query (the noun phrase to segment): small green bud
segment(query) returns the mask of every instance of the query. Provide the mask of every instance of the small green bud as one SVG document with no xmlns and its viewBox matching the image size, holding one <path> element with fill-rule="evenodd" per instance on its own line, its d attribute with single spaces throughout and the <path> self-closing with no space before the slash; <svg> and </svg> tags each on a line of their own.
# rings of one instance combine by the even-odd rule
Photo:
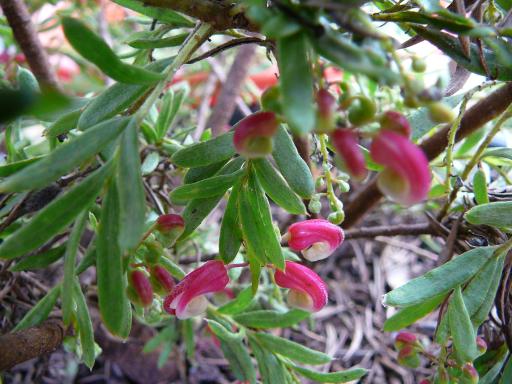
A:
<svg viewBox="0 0 512 384">
<path fill-rule="evenodd" d="M 425 60 L 415 56 L 412 61 L 412 68 L 414 72 L 421 73 L 425 71 L 426 69 L 426 64 Z"/>
<path fill-rule="evenodd" d="M 344 221 L 345 217 L 345 214 L 343 210 L 338 210 L 340 211 L 330 213 L 328 217 L 329 222 L 330 222 L 333 224 L 339 225 L 340 224 Z"/>
<path fill-rule="evenodd" d="M 310 213 L 316 214 L 320 213 L 322 206 L 320 200 L 313 197 L 310 201 L 308 205 L 308 209 Z"/>
</svg>

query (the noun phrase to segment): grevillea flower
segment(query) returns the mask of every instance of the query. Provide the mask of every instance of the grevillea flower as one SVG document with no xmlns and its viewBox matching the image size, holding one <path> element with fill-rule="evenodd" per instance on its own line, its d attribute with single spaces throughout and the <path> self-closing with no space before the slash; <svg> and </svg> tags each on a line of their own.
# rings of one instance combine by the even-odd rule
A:
<svg viewBox="0 0 512 384">
<path fill-rule="evenodd" d="M 278 122 L 273 112 L 257 112 L 246 117 L 237 123 L 234 127 L 234 132 L 233 143 L 238 153 L 247 158 L 253 158 L 264 157 L 272 152 L 272 138 L 278 130 Z"/>
<path fill-rule="evenodd" d="M 155 225 L 155 229 L 159 232 L 160 236 L 159 237 L 162 243 L 167 247 L 169 247 L 173 245 L 178 237 L 183 233 L 185 226 L 184 222 L 183 217 L 177 214 L 166 214 L 160 216 L 157 220 Z"/>
<path fill-rule="evenodd" d="M 426 198 L 430 188 L 431 178 L 427 158 L 421 149 L 404 136 L 395 132 L 383 129 L 373 141 L 371 145 L 370 152 L 373 160 L 386 168 L 379 174 L 378 181 L 378 185 L 382 192 L 396 202 L 406 205 L 411 205 L 422 201 Z"/>
<path fill-rule="evenodd" d="M 406 117 L 402 114 L 398 112 L 394 111 L 387 111 L 381 116 L 380 121 L 380 125 L 382 130 L 387 130 L 395 132 L 401 134 L 406 137 L 411 137 L 411 128 L 409 122 Z"/>
<path fill-rule="evenodd" d="M 337 103 L 336 99 L 330 92 L 325 89 L 321 89 L 316 93 L 317 113 L 317 117 L 316 132 L 321 133 L 327 133 L 331 132 L 334 128 L 335 124 L 335 114 L 337 107 Z"/>
<path fill-rule="evenodd" d="M 303 256 L 310 261 L 316 261 L 326 258 L 332 254 L 335 250 L 344 240 L 344 234 L 342 229 L 326 220 L 322 219 L 312 219 L 292 224 L 289 228 L 283 239 L 287 241 L 290 248 L 296 251 L 302 251 Z"/>
<path fill-rule="evenodd" d="M 176 285 L 174 280 L 171 274 L 163 266 L 159 265 L 155 265 L 151 267 L 151 274 L 150 278 L 157 284 L 152 285 L 154 289 L 156 285 L 160 294 L 170 294 Z"/>
<path fill-rule="evenodd" d="M 164 309 L 169 313 L 176 316 L 179 319 L 186 319 L 201 314 L 206 310 L 208 303 L 204 295 L 210 293 L 221 291 L 225 288 L 229 281 L 226 266 L 220 260 L 213 260 L 205 263 L 205 264 L 186 275 L 184 279 L 177 284 L 169 296 L 164 299 Z"/>
<path fill-rule="evenodd" d="M 288 298 L 288 304 L 311 312 L 316 312 L 323 308 L 327 303 L 328 295 L 327 287 L 324 281 L 314 271 L 303 265 L 286 260 L 285 271 L 275 270 L 275 281 L 278 286 L 289 289 Z"/>
<path fill-rule="evenodd" d="M 361 180 L 365 178 L 367 174 L 366 164 L 362 150 L 358 145 L 358 139 L 356 134 L 353 130 L 345 129 L 336 129 L 331 135 L 332 142 L 338 154 L 343 161 L 349 174 L 356 179 Z"/>
<path fill-rule="evenodd" d="M 134 290 L 139 300 L 141 305 L 145 307 L 151 305 L 153 298 L 153 292 L 151 284 L 148 278 L 145 273 L 139 270 L 132 270 L 129 276 L 129 279 L 131 286 Z"/>
</svg>

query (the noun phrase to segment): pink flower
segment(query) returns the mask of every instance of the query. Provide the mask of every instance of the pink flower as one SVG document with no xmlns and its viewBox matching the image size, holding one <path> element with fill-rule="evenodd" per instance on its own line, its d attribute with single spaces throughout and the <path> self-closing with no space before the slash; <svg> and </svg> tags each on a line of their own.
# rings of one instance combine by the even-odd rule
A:
<svg viewBox="0 0 512 384">
<path fill-rule="evenodd" d="M 349 174 L 360 181 L 365 178 L 367 174 L 366 162 L 362 151 L 358 144 L 358 139 L 356 134 L 353 130 L 347 129 L 336 129 L 331 135 L 332 142 L 338 154 L 344 162 L 345 165 Z"/>
<path fill-rule="evenodd" d="M 257 158 L 266 156 L 272 152 L 272 138 L 277 131 L 278 127 L 278 122 L 273 112 L 257 112 L 246 117 L 237 123 L 234 127 L 234 132 L 233 143 L 238 153 L 247 158 Z"/>
<path fill-rule="evenodd" d="M 229 279 L 225 265 L 220 260 L 213 260 L 205 263 L 205 264 L 186 275 L 184 279 L 177 284 L 169 296 L 166 297 L 163 305 L 165 310 L 172 315 L 176 315 L 178 319 L 186 319 L 201 314 L 206 310 L 208 303 L 204 295 L 208 293 L 222 291 L 228 283 Z"/>
<path fill-rule="evenodd" d="M 148 278 L 145 273 L 139 270 L 135 270 L 130 273 L 129 277 L 130 283 L 134 290 L 139 300 L 141 305 L 145 307 L 151 305 L 153 298 L 153 292 L 151 284 Z"/>
<path fill-rule="evenodd" d="M 409 122 L 406 117 L 402 114 L 398 112 L 394 111 L 386 111 L 380 119 L 381 130 L 387 130 L 395 132 L 401 134 L 406 137 L 411 137 L 411 128 Z"/>
<path fill-rule="evenodd" d="M 315 312 L 319 311 L 327 304 L 328 296 L 327 287 L 324 281 L 312 270 L 303 265 L 290 261 L 286 261 L 285 271 L 275 270 L 275 281 L 278 286 L 289 289 L 288 298 L 288 304 L 308 311 Z"/>
<path fill-rule="evenodd" d="M 310 261 L 316 261 L 326 258 L 331 255 L 334 251 L 344 240 L 344 234 L 342 229 L 326 220 L 322 219 L 312 219 L 292 224 L 283 239 L 287 241 L 290 248 L 296 251 L 302 251 L 303 256 Z"/>
<path fill-rule="evenodd" d="M 330 92 L 325 89 L 321 89 L 316 93 L 317 113 L 317 124 L 316 131 L 319 133 L 329 133 L 334 129 L 335 125 L 335 114 L 337 107 L 337 103 L 336 99 Z"/>
<path fill-rule="evenodd" d="M 431 179 L 428 161 L 422 150 L 408 139 L 402 135 L 392 131 L 384 130 L 372 141 L 370 152 L 374 161 L 386 167 L 379 175 L 378 180 L 378 185 L 382 192 L 396 202 L 406 205 L 411 205 L 422 201 L 426 198 L 430 188 Z"/>
</svg>

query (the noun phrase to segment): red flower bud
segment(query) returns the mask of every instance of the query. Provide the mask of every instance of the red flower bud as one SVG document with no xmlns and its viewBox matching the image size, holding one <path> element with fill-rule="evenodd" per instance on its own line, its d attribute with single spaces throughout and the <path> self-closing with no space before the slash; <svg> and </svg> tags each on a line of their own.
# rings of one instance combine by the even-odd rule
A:
<svg viewBox="0 0 512 384">
<path fill-rule="evenodd" d="M 151 276 L 155 278 L 155 279 L 159 284 L 162 288 L 165 294 L 170 294 L 176 285 L 174 280 L 172 276 L 163 266 L 159 265 L 154 265 L 151 269 Z"/>
<path fill-rule="evenodd" d="M 316 312 L 323 308 L 327 303 L 328 296 L 326 283 L 314 271 L 303 265 L 290 261 L 286 261 L 285 271 L 276 270 L 275 275 L 276 284 L 281 287 L 290 289 L 288 296 L 288 301 L 289 305 L 313 312 Z"/>
<path fill-rule="evenodd" d="M 145 273 L 139 270 L 134 270 L 129 274 L 129 279 L 130 283 L 137 295 L 140 300 L 142 306 L 146 307 L 152 304 L 153 296 L 153 292 L 151 284 L 148 278 Z"/>
<path fill-rule="evenodd" d="M 406 117 L 402 114 L 398 112 L 394 111 L 386 111 L 382 116 L 380 120 L 381 130 L 389 130 L 401 134 L 406 137 L 411 137 L 411 128 L 409 122 Z"/>
<path fill-rule="evenodd" d="M 321 89 L 316 93 L 317 113 L 317 120 L 316 133 L 329 133 L 334 129 L 335 125 L 335 114 L 337 107 L 337 100 L 330 92 L 325 89 Z"/>
<path fill-rule="evenodd" d="M 417 337 L 413 334 L 409 332 L 404 331 L 399 333 L 398 334 L 395 339 L 395 345 L 397 349 L 401 349 L 402 348 L 406 345 L 414 345 L 417 341 Z"/>
<path fill-rule="evenodd" d="M 303 257 L 310 261 L 316 261 L 326 258 L 332 254 L 338 246 L 340 246 L 344 239 L 344 234 L 342 229 L 326 220 L 322 219 L 312 219 L 295 223 L 290 226 L 287 233 L 283 238 L 288 241 L 289 247 L 296 251 L 302 251 Z"/>
<path fill-rule="evenodd" d="M 483 338 L 479 336 L 477 336 L 476 339 L 476 343 L 478 351 L 482 354 L 486 352 L 487 348 L 487 344 Z"/>
<path fill-rule="evenodd" d="M 462 374 L 460 378 L 460 384 L 478 384 L 479 380 L 479 375 L 472 363 L 465 363 L 463 367 L 462 368 Z"/>
<path fill-rule="evenodd" d="M 338 154 L 343 161 L 349 174 L 356 179 L 361 180 L 365 178 L 367 174 L 366 162 L 362 151 L 358 144 L 358 139 L 356 134 L 354 131 L 347 129 L 336 129 L 331 135 L 332 142 Z"/>
<path fill-rule="evenodd" d="M 164 299 L 164 309 L 169 313 L 175 315 L 179 319 L 186 319 L 201 314 L 206 310 L 208 303 L 204 295 L 208 293 L 218 292 L 223 290 L 229 282 L 229 277 L 225 266 L 220 260 L 213 260 L 207 262 L 198 268 L 186 275 L 184 279 L 177 284 L 169 296 Z"/>
<path fill-rule="evenodd" d="M 234 132 L 233 143 L 238 153 L 247 158 L 257 158 L 266 156 L 272 152 L 272 138 L 277 131 L 279 124 L 273 112 L 258 112 L 244 118 L 234 126 Z"/>
<path fill-rule="evenodd" d="M 175 214 L 166 214 L 160 216 L 157 220 L 155 227 L 160 234 L 159 239 L 166 247 L 171 247 L 175 243 L 179 236 L 183 233 L 185 226 L 184 220 L 181 215 Z"/>
<path fill-rule="evenodd" d="M 413 346 L 409 344 L 409 345 L 404 346 L 399 352 L 398 357 L 398 362 L 402 365 L 411 368 L 417 368 L 419 367 L 421 362 L 417 352 Z"/>
<path fill-rule="evenodd" d="M 420 381 L 419 384 L 431 384 L 431 381 L 428 379 L 424 379 Z"/>
<path fill-rule="evenodd" d="M 386 167 L 379 175 L 378 181 L 378 185 L 382 192 L 392 199 L 404 205 L 411 205 L 422 201 L 426 198 L 430 188 L 431 177 L 427 159 L 423 151 L 404 136 L 388 130 L 382 130 L 379 134 L 373 141 L 371 145 L 370 152 L 374 161 Z"/>
</svg>

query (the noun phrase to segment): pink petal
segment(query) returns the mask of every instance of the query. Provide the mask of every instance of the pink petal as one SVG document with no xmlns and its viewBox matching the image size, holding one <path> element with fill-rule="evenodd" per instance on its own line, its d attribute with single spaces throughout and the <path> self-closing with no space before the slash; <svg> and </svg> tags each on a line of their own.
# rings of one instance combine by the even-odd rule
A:
<svg viewBox="0 0 512 384">
<path fill-rule="evenodd" d="M 326 220 L 322 219 L 312 219 L 292 224 L 288 230 L 288 244 L 290 248 L 296 251 L 302 251 L 318 243 L 324 243 L 327 247 L 321 245 L 317 245 L 316 248 L 321 249 L 322 247 L 327 254 L 326 258 L 330 254 L 344 241 L 344 234 L 342 229 Z"/>
<path fill-rule="evenodd" d="M 354 131 L 347 129 L 336 129 L 331 135 L 331 139 L 338 154 L 344 162 L 350 175 L 360 180 L 364 179 L 366 177 L 367 171 L 365 159 L 362 151 L 358 145 L 358 139 L 356 134 Z"/>
<path fill-rule="evenodd" d="M 405 205 L 411 205 L 423 201 L 427 196 L 430 188 L 431 178 L 428 161 L 422 150 L 403 135 L 383 129 L 373 141 L 370 149 L 371 155 L 374 161 L 387 167 L 381 178 L 379 186 L 386 192 L 396 201 Z"/>
<path fill-rule="evenodd" d="M 312 304 L 311 308 L 304 308 L 316 312 L 323 308 L 327 303 L 328 296 L 327 287 L 324 281 L 312 270 L 303 265 L 290 261 L 286 261 L 285 271 L 275 270 L 275 278 L 276 284 L 283 288 L 287 288 L 291 290 L 306 294 L 311 298 Z"/>
</svg>

